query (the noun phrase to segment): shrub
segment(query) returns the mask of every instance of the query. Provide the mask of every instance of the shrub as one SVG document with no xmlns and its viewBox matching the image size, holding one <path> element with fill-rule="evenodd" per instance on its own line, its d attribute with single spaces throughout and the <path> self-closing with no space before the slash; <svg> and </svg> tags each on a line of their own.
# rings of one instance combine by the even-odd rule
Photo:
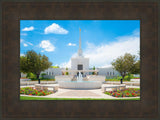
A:
<svg viewBox="0 0 160 120">
<path fill-rule="evenodd" d="M 35 74 L 31 73 L 27 73 L 27 76 L 26 77 L 32 80 L 35 80 L 37 78 Z"/>
<path fill-rule="evenodd" d="M 43 73 L 42 72 L 41 77 L 40 79 L 44 79 L 44 76 L 48 74 L 44 73 Z"/>
</svg>

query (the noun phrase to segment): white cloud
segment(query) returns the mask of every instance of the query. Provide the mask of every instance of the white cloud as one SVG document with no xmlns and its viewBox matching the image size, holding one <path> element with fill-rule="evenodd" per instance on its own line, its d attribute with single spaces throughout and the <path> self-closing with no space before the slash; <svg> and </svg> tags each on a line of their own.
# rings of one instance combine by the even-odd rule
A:
<svg viewBox="0 0 160 120">
<path fill-rule="evenodd" d="M 27 42 L 28 44 L 33 46 L 33 44 L 29 42 Z"/>
<path fill-rule="evenodd" d="M 23 44 L 25 48 L 26 47 L 29 46 L 25 43 Z"/>
<path fill-rule="evenodd" d="M 25 41 L 22 39 L 20 39 L 21 44 L 23 42 Z"/>
<path fill-rule="evenodd" d="M 76 44 L 72 43 L 68 43 L 67 46 L 76 46 Z"/>
<path fill-rule="evenodd" d="M 24 54 L 20 54 L 20 56 L 26 56 Z"/>
<path fill-rule="evenodd" d="M 26 48 L 28 45 L 28 44 L 33 46 L 33 44 L 24 40 L 25 39 L 20 39 L 20 42 L 23 43 L 23 44 Z"/>
<path fill-rule="evenodd" d="M 22 33 L 19 35 L 26 36 L 27 36 L 27 33 Z"/>
<path fill-rule="evenodd" d="M 84 56 L 89 58 L 90 60 L 90 66 L 102 67 L 111 66 L 111 62 L 118 57 L 125 54 L 126 53 L 135 54 L 133 55 L 137 55 L 138 51 L 140 51 L 140 38 L 136 36 L 122 36 L 117 38 L 117 42 L 114 42 L 107 44 L 100 45 L 98 46 L 91 43 L 89 43 L 87 44 L 87 48 L 84 52 Z"/>
<path fill-rule="evenodd" d="M 67 68 L 65 67 L 70 68 L 71 68 L 71 60 L 70 60 L 67 62 L 62 63 L 58 66 L 60 66 L 60 68 Z"/>
<path fill-rule="evenodd" d="M 50 52 L 55 50 L 55 46 L 51 44 L 49 40 L 45 40 L 41 41 L 41 42 L 39 46 L 44 49 L 44 51 Z"/>
<path fill-rule="evenodd" d="M 30 27 L 26 27 L 23 29 L 21 30 L 24 31 L 30 31 L 34 30 L 34 27 L 32 26 Z"/>
<path fill-rule="evenodd" d="M 58 34 L 67 34 L 69 32 L 63 28 L 62 27 L 55 23 L 53 23 L 53 24 L 45 28 L 44 33 L 47 34 L 51 33 Z"/>
</svg>

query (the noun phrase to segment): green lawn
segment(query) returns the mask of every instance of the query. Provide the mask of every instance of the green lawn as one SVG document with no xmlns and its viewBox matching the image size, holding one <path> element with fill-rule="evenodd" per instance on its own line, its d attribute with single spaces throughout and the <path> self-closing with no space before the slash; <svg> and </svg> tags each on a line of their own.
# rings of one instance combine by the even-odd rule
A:
<svg viewBox="0 0 160 120">
<path fill-rule="evenodd" d="M 140 100 L 140 98 L 131 98 L 125 99 L 127 98 L 123 99 L 109 99 L 95 98 L 51 98 L 37 97 L 32 97 L 24 96 L 20 96 L 20 100 Z"/>
</svg>

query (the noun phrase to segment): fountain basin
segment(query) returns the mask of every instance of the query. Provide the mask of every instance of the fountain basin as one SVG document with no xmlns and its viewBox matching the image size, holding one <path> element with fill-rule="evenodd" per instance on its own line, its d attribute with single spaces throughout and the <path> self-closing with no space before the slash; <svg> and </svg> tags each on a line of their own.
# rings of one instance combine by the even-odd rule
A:
<svg viewBox="0 0 160 120">
<path fill-rule="evenodd" d="M 79 88 L 92 89 L 96 89 L 101 88 L 102 82 L 98 81 L 77 81 L 79 82 L 75 81 L 59 81 L 58 84 L 59 82 L 59 87 L 62 88 Z"/>
</svg>

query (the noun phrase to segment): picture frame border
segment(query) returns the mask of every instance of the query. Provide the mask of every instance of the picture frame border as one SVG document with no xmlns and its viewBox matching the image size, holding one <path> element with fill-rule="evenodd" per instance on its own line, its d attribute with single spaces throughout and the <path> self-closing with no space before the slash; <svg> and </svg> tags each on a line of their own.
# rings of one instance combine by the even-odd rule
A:
<svg viewBox="0 0 160 120">
<path fill-rule="evenodd" d="M 148 24 L 153 24 L 154 27 L 152 29 L 154 32 L 153 43 L 149 45 L 149 44 L 145 43 L 143 39 L 150 35 L 149 31 L 142 30 L 145 26 L 148 30 L 148 26 L 143 24 L 143 21 L 147 23 L 151 18 L 145 17 L 152 14 L 147 11 L 143 12 L 144 15 L 140 16 L 142 13 L 135 16 L 141 20 L 141 25 L 144 25 L 143 27 L 141 26 L 141 51 L 141 73 L 146 73 L 141 76 L 141 101 L 101 101 L 103 103 L 107 102 L 113 105 L 113 102 L 120 109 L 124 103 L 128 105 L 132 103 L 138 105 L 150 103 L 148 108 L 143 111 L 139 111 L 142 113 L 137 113 L 136 115 L 129 113 L 129 115 L 125 115 L 123 110 L 118 114 L 116 110 L 114 110 L 108 114 L 104 114 L 102 111 L 96 115 L 92 110 L 88 110 L 88 113 L 86 114 L 83 113 L 81 108 L 76 114 L 78 114 L 76 117 L 75 112 L 69 113 L 61 112 L 57 112 L 55 116 L 50 115 L 42 116 L 37 115 L 32 111 L 24 115 L 19 111 L 22 111 L 21 106 L 24 106 L 27 111 L 29 110 L 29 104 L 34 105 L 31 107 L 34 111 L 35 109 L 34 107 L 38 108 L 41 104 L 43 110 L 47 105 L 47 108 L 54 105 L 49 101 L 19 101 L 19 89 L 16 87 L 20 85 L 19 80 L 20 76 L 17 74 L 19 70 L 19 57 L 20 53 L 19 49 L 20 47 L 19 42 L 20 44 L 20 39 L 15 39 L 21 37 L 14 33 L 20 33 L 20 27 L 18 21 L 21 19 L 25 18 L 31 19 L 27 15 L 31 14 L 25 11 L 26 16 L 22 11 L 22 7 L 29 6 L 38 9 L 34 7 L 40 5 L 41 7 L 46 5 L 37 2 L 35 6 L 33 3 L 8 2 L 4 2 L 2 9 L 2 27 L 4 31 L 2 31 L 2 75 L 3 73 L 2 80 L 2 114 L 5 119 L 9 117 L 14 118 L 21 118 L 25 117 L 30 118 L 34 117 L 39 118 L 39 117 L 58 118 L 60 117 L 65 118 L 76 118 L 74 117 L 85 118 L 89 118 L 93 117 L 95 118 L 120 117 L 118 118 L 127 117 L 131 118 L 138 117 L 142 118 L 147 117 L 154 117 L 154 118 L 158 116 L 158 57 L 158 28 L 155 27 L 158 23 L 158 6 L 156 2 L 150 3 L 133 3 L 138 5 L 140 4 L 145 8 L 150 9 L 154 11 L 153 17 L 155 21 L 152 21 Z M 65 108 L 69 108 L 69 104 L 75 104 L 75 106 L 79 108 L 83 104 L 85 105 L 83 109 L 87 109 L 88 104 L 94 105 L 100 101 L 57 101 L 55 105 L 60 107 L 59 109 L 64 107 L 65 104 Z M 106 5 L 110 7 L 108 10 L 113 9 L 112 10 L 121 8 L 122 10 L 127 8 L 122 7 L 122 3 L 106 2 L 99 3 L 93 2 L 95 3 L 87 3 L 92 4 L 89 9 L 94 9 L 91 7 L 95 6 L 95 8 L 100 5 L 102 7 Z M 146 80 L 147 84 L 143 81 L 148 75 L 146 71 L 148 70 L 144 65 L 149 62 L 153 62 L 154 65 L 150 66 L 150 69 L 152 69 L 155 71 L 149 75 L 155 78 L 152 84 L 148 79 Z M 149 84 L 155 86 L 148 92 L 150 93 L 155 92 L 153 96 L 154 100 L 151 99 L 151 103 L 146 99 L 151 97 L 145 94 L 144 90 L 145 86 L 148 86 Z M 57 4 L 61 4 L 60 6 L 66 7 L 66 8 L 75 6 L 72 4 L 76 4 L 76 8 L 78 5 L 80 8 L 83 7 L 83 3 L 75 3 L 71 2 L 71 6 L 70 3 L 62 3 L 55 3 Z M 148 61 L 142 56 L 147 54 L 145 53 L 149 53 L 149 49 L 153 55 L 148 56 Z M 56 19 L 63 18 L 62 16 L 58 16 L 55 12 L 56 16 L 53 17 L 49 16 L 48 18 L 56 20 Z M 94 15 L 90 15 L 89 18 L 92 19 L 98 19 Z M 37 13 L 36 18 L 40 19 L 44 19 L 44 16 L 40 16 L 39 17 Z M 130 2 L 124 2 L 125 6 L 131 5 L 133 7 Z M 75 15 L 73 19 L 77 19 L 79 17 L 83 17 L 82 13 L 81 16 Z M 135 9 L 138 11 L 140 8 L 135 5 Z M 118 7 L 112 9 L 111 5 Z M 15 81 L 10 77 L 14 75 Z M 13 27 L 16 29 L 16 32 L 13 32 Z M 15 69 L 8 69 L 12 66 Z M 151 110 L 154 110 L 154 113 L 151 114 Z M 15 41 L 10 41 L 12 37 Z M 8 97 L 8 93 L 13 94 Z M 48 112 L 48 111 L 45 110 L 41 113 Z M 113 14 L 110 18 L 114 19 Z M 32 14 L 35 12 L 38 13 L 35 9 Z M 7 26 L 11 25 L 13 26 L 10 28 Z M 103 10 L 100 11 L 104 13 L 101 15 L 105 14 Z M 67 14 L 64 19 L 68 18 Z M 154 106 L 150 105 L 152 103 L 154 103 Z M 12 24 L 15 23 L 16 21 L 16 25 L 12 25 Z M 114 109 L 110 106 L 109 107 L 110 109 Z M 146 108 L 146 105 L 141 108 Z M 15 104 L 13 106 L 13 100 Z M 18 111 L 15 111 L 15 107 Z M 49 9 L 48 7 L 44 9 Z M 11 42 L 13 44 L 8 44 Z M 9 91 L 8 89 L 13 90 Z M 12 92 L 15 91 L 15 93 Z M 14 12 L 14 17 L 13 15 Z M 34 17 L 36 16 L 31 16 Z M 71 108 L 74 109 L 76 108 Z M 129 14 L 128 15 L 129 18 Z"/>
</svg>

